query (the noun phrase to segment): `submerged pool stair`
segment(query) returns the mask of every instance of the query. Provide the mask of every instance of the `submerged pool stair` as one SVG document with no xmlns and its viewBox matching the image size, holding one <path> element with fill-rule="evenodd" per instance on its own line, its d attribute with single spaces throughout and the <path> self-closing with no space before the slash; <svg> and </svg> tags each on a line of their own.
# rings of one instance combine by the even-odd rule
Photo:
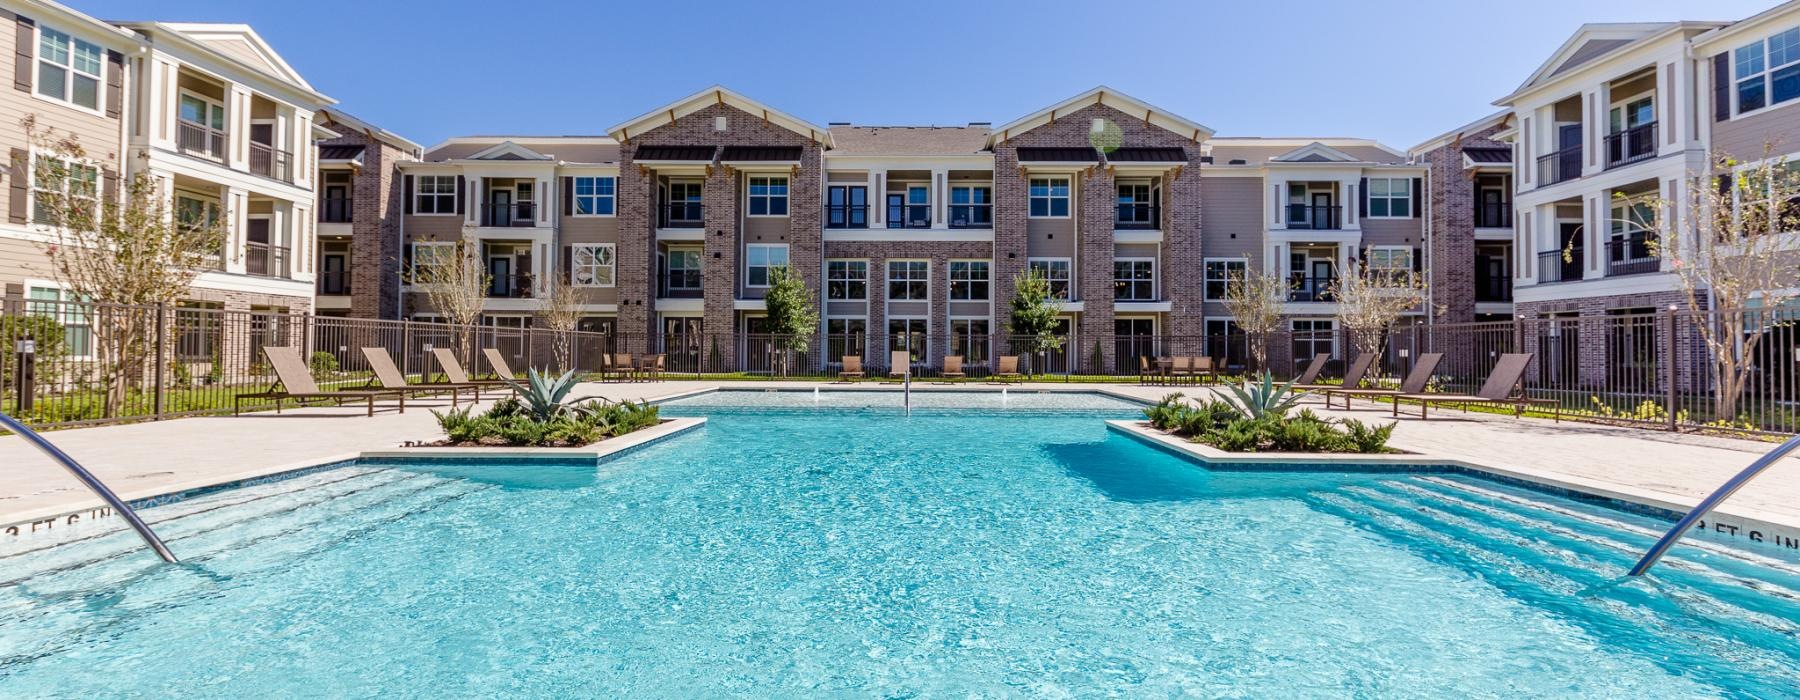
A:
<svg viewBox="0 0 1800 700">
<path fill-rule="evenodd" d="M 0 412 L 0 426 L 24 439 L 66 469 L 124 518 L 146 544 L 166 563 L 176 563 L 177 559 L 160 538 L 147 526 L 130 506 L 122 500 L 102 482 L 67 454 L 36 432 L 10 416 Z"/>
<path fill-rule="evenodd" d="M 1685 533 L 1750 481 L 1800 447 L 1800 435 L 1788 440 L 1770 451 L 1722 485 L 1706 498 L 1665 534 L 1642 556 L 1630 571 L 1631 576 L 1643 575 L 1660 560 Z"/>
</svg>

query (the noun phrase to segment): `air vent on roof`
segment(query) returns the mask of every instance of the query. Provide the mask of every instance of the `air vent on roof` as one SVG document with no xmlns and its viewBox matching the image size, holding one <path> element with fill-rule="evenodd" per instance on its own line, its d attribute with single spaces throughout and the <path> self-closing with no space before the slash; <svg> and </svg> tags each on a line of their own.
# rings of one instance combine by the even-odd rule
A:
<svg viewBox="0 0 1800 700">
<path fill-rule="evenodd" d="M 973 127 L 991 127 L 993 122 L 985 121 L 973 121 L 968 123 L 968 126 Z"/>
<path fill-rule="evenodd" d="M 714 123 L 714 130 L 718 132 L 724 132 L 728 130 L 728 117 L 724 116 L 716 116 Z"/>
<path fill-rule="evenodd" d="M 845 126 L 850 126 L 851 122 L 828 122 L 828 127 Z"/>
<path fill-rule="evenodd" d="M 1204 164 L 1213 164 L 1214 160 L 1212 156 L 1206 155 L 1201 157 L 1201 162 Z"/>
<path fill-rule="evenodd" d="M 1244 165 L 1248 162 L 1244 159 L 1231 159 L 1227 164 L 1234 165 Z"/>
</svg>

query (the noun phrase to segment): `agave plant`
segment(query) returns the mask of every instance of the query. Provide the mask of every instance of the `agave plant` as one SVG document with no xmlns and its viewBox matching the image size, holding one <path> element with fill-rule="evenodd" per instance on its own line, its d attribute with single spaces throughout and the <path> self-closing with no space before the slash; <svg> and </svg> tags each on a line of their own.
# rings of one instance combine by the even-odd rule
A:
<svg viewBox="0 0 1800 700">
<path fill-rule="evenodd" d="M 578 383 L 575 370 L 571 370 L 559 377 L 553 378 L 547 373 L 541 373 L 533 368 L 528 368 L 528 381 L 523 383 L 508 379 L 503 379 L 526 405 L 534 417 L 540 421 L 546 421 L 566 413 L 568 409 L 563 403 L 564 398 Z"/>
<path fill-rule="evenodd" d="M 1250 382 L 1245 386 L 1233 385 L 1229 387 L 1239 407 L 1247 417 L 1253 420 L 1283 417 L 1288 409 L 1300 400 L 1301 396 L 1291 391 L 1292 383 L 1277 385 L 1269 372 L 1263 372 L 1260 382 Z"/>
</svg>

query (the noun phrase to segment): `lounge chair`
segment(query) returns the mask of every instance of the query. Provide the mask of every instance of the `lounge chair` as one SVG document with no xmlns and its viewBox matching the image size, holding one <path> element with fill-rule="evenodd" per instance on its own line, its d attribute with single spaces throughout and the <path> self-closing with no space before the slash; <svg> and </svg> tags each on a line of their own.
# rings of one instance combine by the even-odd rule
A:
<svg viewBox="0 0 1800 700">
<path fill-rule="evenodd" d="M 1350 402 L 1353 397 L 1379 398 L 1407 394 L 1419 394 L 1424 392 L 1442 357 L 1442 353 L 1426 353 L 1419 356 L 1416 364 L 1403 380 L 1398 390 L 1370 388 L 1341 388 L 1324 390 L 1327 407 L 1331 407 L 1333 396 L 1344 398 L 1344 410 L 1351 410 Z"/>
<path fill-rule="evenodd" d="M 1297 387 L 1316 383 L 1318 375 L 1322 372 L 1324 365 L 1329 361 L 1330 355 L 1326 353 L 1319 353 L 1314 356 L 1303 372 L 1292 380 L 1291 384 Z"/>
<path fill-rule="evenodd" d="M 1515 407 L 1515 417 L 1520 417 L 1527 406 L 1547 404 L 1554 406 L 1553 418 L 1560 422 L 1560 402 L 1553 399 L 1536 399 L 1520 395 L 1514 397 L 1514 390 L 1520 386 L 1523 375 L 1533 356 L 1529 353 L 1511 353 L 1502 355 L 1480 390 L 1472 395 L 1420 393 L 1402 393 L 1394 396 L 1393 415 L 1397 416 L 1401 400 L 1417 401 L 1421 408 L 1420 417 L 1423 421 L 1428 418 L 1428 406 L 1432 404 L 1460 404 L 1466 413 L 1469 404 L 1508 405 Z"/>
<path fill-rule="evenodd" d="M 495 348 L 483 348 L 482 353 L 495 377 L 503 379 L 517 379 L 519 375 L 510 369 L 510 365 L 502 354 Z"/>
<path fill-rule="evenodd" d="M 315 382 L 297 347 L 289 346 L 266 346 L 261 349 L 278 379 L 267 391 L 249 394 L 240 394 L 233 397 L 233 414 L 238 415 L 245 400 L 273 400 L 278 414 L 285 400 L 293 399 L 301 403 L 313 399 L 331 399 L 341 405 L 345 400 L 360 399 L 366 402 L 368 415 L 374 415 L 375 399 L 390 397 L 398 399 L 398 412 L 403 413 L 405 405 L 405 392 L 390 389 L 366 390 L 322 391 Z"/>
<path fill-rule="evenodd" d="M 903 379 L 908 373 L 911 363 L 910 351 L 904 350 L 892 350 L 890 354 L 890 361 L 887 376 L 889 380 Z"/>
<path fill-rule="evenodd" d="M 496 379 L 492 380 L 472 380 L 463 368 L 453 352 L 448 348 L 433 348 L 432 353 L 450 384 L 465 385 L 475 385 L 491 387 L 512 387 L 511 380 Z"/>
<path fill-rule="evenodd" d="M 481 385 L 445 383 L 417 384 L 409 382 L 402 371 L 396 366 L 387 350 L 382 347 L 362 347 L 361 351 L 368 362 L 373 374 L 369 384 L 363 388 L 371 389 L 378 385 L 383 389 L 399 391 L 403 391 L 410 395 L 435 394 L 447 392 L 451 395 L 453 408 L 459 404 L 460 394 L 465 391 L 472 391 L 474 400 L 479 402 Z"/>
<path fill-rule="evenodd" d="M 864 379 L 865 375 L 861 356 L 847 355 L 842 357 L 842 369 L 838 374 L 840 382 L 853 382 Z"/>
<path fill-rule="evenodd" d="M 999 356 L 997 367 L 992 377 L 995 381 L 1002 383 L 1021 381 L 1023 377 L 1018 370 L 1019 356 Z"/>
<path fill-rule="evenodd" d="M 1340 384 L 1327 384 L 1296 382 L 1291 388 L 1295 390 L 1308 391 L 1317 391 L 1342 388 L 1349 389 L 1359 388 L 1375 356 L 1371 353 L 1364 353 L 1351 362 L 1344 375 Z"/>
<path fill-rule="evenodd" d="M 966 378 L 963 366 L 964 357 L 960 355 L 952 355 L 944 357 L 940 374 L 943 384 Z"/>
<path fill-rule="evenodd" d="M 1208 356 L 1193 357 L 1191 371 L 1196 384 L 1202 383 L 1202 380 L 1209 380 L 1214 383 L 1218 382 L 1218 377 L 1212 357 Z"/>
</svg>

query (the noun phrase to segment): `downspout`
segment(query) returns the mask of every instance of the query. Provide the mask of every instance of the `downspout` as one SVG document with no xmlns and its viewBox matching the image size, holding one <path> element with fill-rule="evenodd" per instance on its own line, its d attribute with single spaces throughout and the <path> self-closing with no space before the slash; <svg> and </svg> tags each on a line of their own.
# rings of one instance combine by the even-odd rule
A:
<svg viewBox="0 0 1800 700">
<path fill-rule="evenodd" d="M 1435 205 L 1434 170 L 1427 159 L 1423 185 L 1426 197 L 1424 216 L 1424 231 L 1422 237 L 1424 244 L 1424 265 L 1427 286 L 1425 298 L 1427 325 L 1435 325 L 1437 305 L 1434 300 L 1436 279 L 1435 260 Z"/>
</svg>

